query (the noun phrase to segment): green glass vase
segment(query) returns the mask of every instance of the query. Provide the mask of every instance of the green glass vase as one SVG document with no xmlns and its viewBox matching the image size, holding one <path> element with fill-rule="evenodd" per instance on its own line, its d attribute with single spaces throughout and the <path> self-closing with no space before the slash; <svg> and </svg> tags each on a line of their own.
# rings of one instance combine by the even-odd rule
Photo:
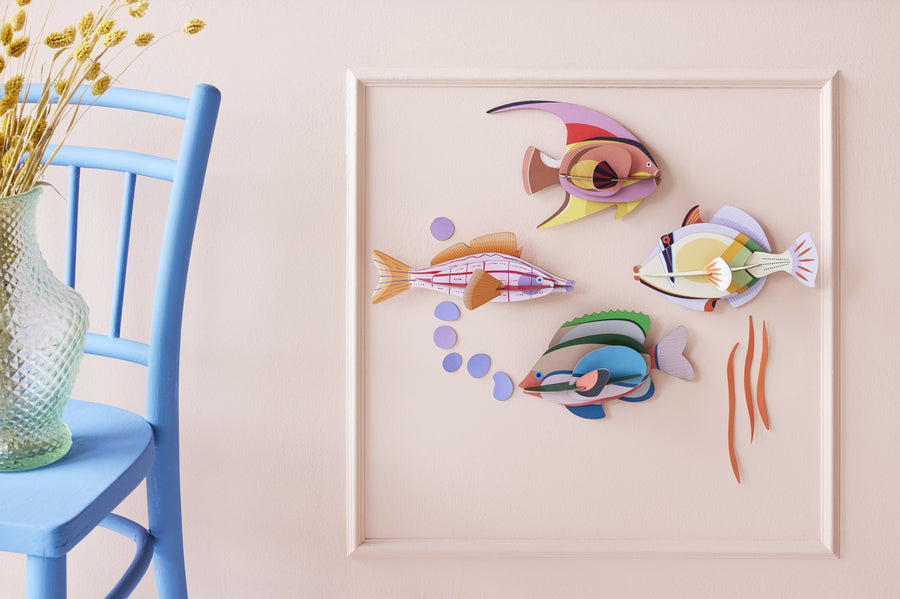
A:
<svg viewBox="0 0 900 599">
<path fill-rule="evenodd" d="M 41 254 L 36 235 L 36 209 L 43 188 L 38 186 L 27 192 L 0 199 L 0 472 L 33 469 L 53 462 L 64 456 L 72 444 L 70 431 L 62 421 L 62 414 L 71 393 L 82 358 L 88 324 L 88 308 L 79 294 L 55 278 Z"/>
</svg>

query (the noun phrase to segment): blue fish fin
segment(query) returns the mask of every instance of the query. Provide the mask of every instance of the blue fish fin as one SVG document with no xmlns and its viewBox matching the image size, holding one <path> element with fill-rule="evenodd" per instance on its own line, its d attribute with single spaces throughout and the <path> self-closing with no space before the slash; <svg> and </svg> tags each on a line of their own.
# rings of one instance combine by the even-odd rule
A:
<svg viewBox="0 0 900 599">
<path fill-rule="evenodd" d="M 620 400 L 634 403 L 644 401 L 651 398 L 655 392 L 655 388 L 652 381 L 649 377 L 633 391 L 627 395 L 619 398 Z"/>
<path fill-rule="evenodd" d="M 567 410 L 579 417 L 587 419 L 601 419 L 606 416 L 605 411 L 601 404 L 597 403 L 598 404 L 592 404 L 580 406 L 565 406 Z"/>
</svg>

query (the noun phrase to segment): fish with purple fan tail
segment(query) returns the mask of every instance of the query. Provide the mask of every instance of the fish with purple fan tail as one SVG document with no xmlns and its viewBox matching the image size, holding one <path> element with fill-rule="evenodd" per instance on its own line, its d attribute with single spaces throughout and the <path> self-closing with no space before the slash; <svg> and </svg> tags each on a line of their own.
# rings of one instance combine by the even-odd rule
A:
<svg viewBox="0 0 900 599">
<path fill-rule="evenodd" d="M 660 180 L 659 169 L 647 149 L 631 132 L 610 117 L 589 108 L 569 103 L 546 101 L 526 101 L 502 105 L 489 110 L 489 114 L 521 109 L 534 109 L 546 111 L 561 118 L 567 127 L 567 149 L 562 159 L 556 159 L 531 146 L 526 151 L 523 164 L 523 184 L 529 195 L 555 184 L 562 186 L 566 194 L 562 207 L 537 227 L 546 228 L 574 221 L 612 206 L 616 206 L 616 219 L 627 215 L 658 187 Z"/>
<path fill-rule="evenodd" d="M 736 308 L 752 300 L 762 289 L 768 275 L 782 271 L 788 273 L 804 286 L 814 287 L 819 265 L 818 254 L 809 232 L 800 235 L 786 252 L 773 255 L 768 239 L 757 221 L 740 209 L 725 205 L 706 223 L 700 218 L 699 207 L 695 206 L 689 211 L 680 228 L 661 236 L 656 247 L 642 264 L 634 267 L 634 278 L 674 302 L 699 311 L 712 311 L 719 299 L 724 299 Z"/>
<path fill-rule="evenodd" d="M 526 394 L 536 396 L 565 407 L 574 414 L 582 418 L 595 419 L 606 417 L 603 403 L 617 399 L 629 402 L 645 401 L 654 395 L 655 390 L 650 371 L 655 368 L 684 380 L 693 380 L 694 372 L 690 363 L 683 354 L 687 340 L 687 329 L 683 326 L 677 328 L 656 345 L 646 345 L 646 336 L 650 326 L 650 319 L 647 315 L 635 312 L 607 311 L 582 316 L 564 324 L 552 338 L 547 349 L 519 385 Z"/>
</svg>

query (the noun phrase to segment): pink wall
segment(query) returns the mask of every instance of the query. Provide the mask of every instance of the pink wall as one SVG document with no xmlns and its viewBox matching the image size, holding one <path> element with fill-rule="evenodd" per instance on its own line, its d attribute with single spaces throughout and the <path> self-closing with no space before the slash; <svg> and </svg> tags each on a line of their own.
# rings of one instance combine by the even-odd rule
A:
<svg viewBox="0 0 900 599">
<path fill-rule="evenodd" d="M 184 504 L 189 586 L 194 597 L 679 597 L 895 597 L 900 530 L 894 425 L 900 418 L 894 387 L 896 322 L 889 318 L 898 294 L 889 274 L 895 243 L 900 80 L 896 77 L 898 4 L 891 2 L 505 2 L 255 2 L 195 0 L 176 7 L 154 5 L 156 24 L 199 15 L 210 24 L 201 37 L 159 45 L 123 82 L 184 95 L 197 80 L 220 86 L 223 102 L 189 283 L 183 361 Z M 460 78 L 487 72 L 677 77 L 684 73 L 839 72 L 839 174 L 835 228 L 841 266 L 838 367 L 839 559 L 677 557 L 678 551 L 716 552 L 734 540 L 757 543 L 775 554 L 781 540 L 822 538 L 822 382 L 832 379 L 822 364 L 822 294 L 775 278 L 755 303 L 739 310 L 722 305 L 710 318 L 682 311 L 636 288 L 628 276 L 609 289 L 608 305 L 643 309 L 654 317 L 653 339 L 682 322 L 691 328 L 690 354 L 700 375 L 695 383 L 663 380 L 659 397 L 644 405 L 618 406 L 609 422 L 585 423 L 519 394 L 504 405 L 490 399 L 490 388 L 460 376 L 433 394 L 420 386 L 435 381 L 440 354 L 427 339 L 406 340 L 432 324 L 428 312 L 440 298 L 423 292 L 370 309 L 364 355 L 421 355 L 409 377 L 397 376 L 397 395 L 384 390 L 394 375 L 387 356 L 371 362 L 367 447 L 366 538 L 497 539 L 550 539 L 663 540 L 669 550 L 641 557 L 496 557 L 481 543 L 461 557 L 373 559 L 347 555 L 346 196 L 346 70 L 452 69 Z M 623 263 L 649 252 L 647 240 L 695 203 L 723 204 L 735 197 L 762 222 L 781 251 L 806 222 L 815 237 L 822 231 L 818 90 L 561 90 L 569 98 L 614 114 L 655 149 L 673 174 L 660 196 L 621 221 L 599 214 L 550 237 L 532 227 L 555 208 L 556 197 L 525 198 L 515 177 L 521 148 L 530 143 L 559 151 L 558 123 L 529 114 L 487 116 L 475 110 L 522 98 L 520 91 L 387 87 L 372 92 L 373 140 L 388 153 L 372 155 L 372 210 L 363 221 L 367 244 L 419 264 L 441 245 L 427 238 L 427 221 L 443 212 L 458 222 L 458 241 L 486 232 L 473 214 L 475 202 L 497 202 L 484 227 L 521 232 L 525 251 L 584 284 L 585 295 L 526 306 L 530 330 L 508 312 L 476 313 L 459 326 L 468 348 L 485 348 L 515 377 L 562 319 L 593 308 L 592 261 L 573 253 L 586 242 L 621 247 Z M 743 429 L 737 438 L 748 480 L 740 488 L 731 480 L 723 435 L 724 350 L 744 338 L 748 313 L 772 321 L 772 430 L 750 445 Z M 387 175 L 411 147 L 405 136 L 434 129 L 461 151 L 460 194 L 416 194 Z M 100 534 L 71 555 L 70 597 L 99 597 L 114 578 L 99 573 L 98 561 L 126 565 L 128 545 Z M 79 382 L 80 392 L 123 391 L 137 379 L 130 371 L 109 380 L 87 365 Z M 5 597 L 23 596 L 24 560 L 0 555 Z M 753 149 L 770 153 L 776 178 L 748 178 L 741 165 L 763 161 Z M 549 442 L 567 440 L 587 462 L 561 462 Z M 410 200 L 409 209 L 391 214 L 390 198 Z M 438 402 L 446 397 L 467 403 L 455 411 Z M 139 503 L 128 500 L 123 512 L 140 515 Z M 366 266 L 363 295 L 370 293 L 372 270 Z M 154 596 L 149 581 L 134 596 Z M 490 159 L 493 170 L 471 170 Z"/>
</svg>

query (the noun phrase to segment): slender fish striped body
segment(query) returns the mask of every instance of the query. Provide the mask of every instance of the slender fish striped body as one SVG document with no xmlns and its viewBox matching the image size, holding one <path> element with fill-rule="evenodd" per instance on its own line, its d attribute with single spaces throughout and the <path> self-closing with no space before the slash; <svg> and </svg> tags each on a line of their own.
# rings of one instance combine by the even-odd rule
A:
<svg viewBox="0 0 900 599">
<path fill-rule="evenodd" d="M 378 303 L 411 288 L 424 288 L 463 298 L 465 307 L 472 309 L 489 302 L 507 303 L 543 297 L 551 293 L 571 291 L 575 283 L 552 274 L 520 258 L 514 234 L 509 233 L 498 233 L 477 238 L 469 244 L 457 244 L 440 253 L 433 259 L 430 267 L 415 270 L 378 250 L 372 251 L 372 258 L 379 273 L 379 279 L 371 303 Z"/>
</svg>

